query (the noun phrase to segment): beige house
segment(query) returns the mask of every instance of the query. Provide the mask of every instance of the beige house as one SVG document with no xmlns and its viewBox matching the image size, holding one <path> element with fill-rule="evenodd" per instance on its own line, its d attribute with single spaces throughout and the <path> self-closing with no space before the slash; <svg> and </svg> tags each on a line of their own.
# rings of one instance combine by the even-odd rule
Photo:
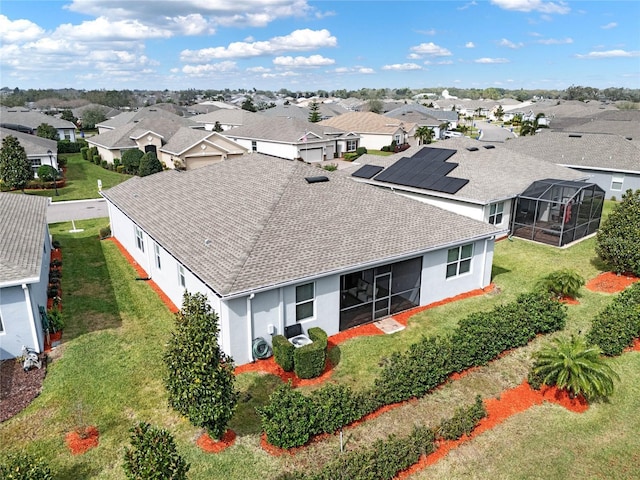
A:
<svg viewBox="0 0 640 480">
<path fill-rule="evenodd" d="M 393 118 L 370 112 L 349 112 L 317 123 L 318 125 L 329 126 L 347 132 L 352 132 L 360 137 L 359 145 L 369 149 L 379 150 L 395 141 L 399 145 L 406 143 L 413 145 L 417 143 L 413 137 L 416 128 L 416 124 L 411 122 L 406 122 Z"/>
<path fill-rule="evenodd" d="M 183 127 L 162 147 L 158 151 L 158 158 L 169 168 L 184 168 L 190 170 L 231 158 L 241 156 L 248 151 L 237 143 L 216 132 L 194 129 Z"/>
</svg>

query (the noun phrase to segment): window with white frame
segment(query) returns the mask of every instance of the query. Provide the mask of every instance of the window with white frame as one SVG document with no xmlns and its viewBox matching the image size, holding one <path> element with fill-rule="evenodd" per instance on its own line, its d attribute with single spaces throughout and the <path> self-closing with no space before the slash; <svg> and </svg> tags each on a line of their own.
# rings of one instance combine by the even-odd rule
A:
<svg viewBox="0 0 640 480">
<path fill-rule="evenodd" d="M 296 321 L 300 321 L 314 316 L 315 290 L 315 285 L 313 282 L 302 285 L 296 286 Z"/>
<path fill-rule="evenodd" d="M 611 190 L 616 191 L 622 191 L 623 187 L 624 177 L 624 175 L 620 175 L 612 174 Z"/>
<path fill-rule="evenodd" d="M 349 152 L 355 151 L 357 148 L 357 140 L 347 140 L 346 145 L 348 153 Z"/>
<path fill-rule="evenodd" d="M 489 223 L 493 225 L 498 225 L 502 223 L 504 206 L 504 202 L 499 202 L 497 203 L 490 204 L 489 215 Z"/>
<path fill-rule="evenodd" d="M 252 141 L 251 144 L 251 148 L 253 152 L 256 152 L 257 150 L 257 141 Z"/>
<path fill-rule="evenodd" d="M 179 285 L 183 287 L 184 288 L 186 288 L 186 284 L 185 271 L 184 267 L 182 265 L 178 265 L 178 277 Z"/>
<path fill-rule="evenodd" d="M 397 145 L 401 145 L 401 136 L 400 134 L 396 134 L 394 137 L 394 139 Z"/>
<path fill-rule="evenodd" d="M 446 272 L 446 278 L 450 278 L 456 276 L 470 272 L 471 266 L 471 261 L 473 253 L 473 244 L 468 244 L 452 248 L 448 250 Z"/>
<path fill-rule="evenodd" d="M 159 270 L 161 270 L 161 265 L 160 248 L 158 244 L 156 243 L 154 243 L 154 248 L 155 260 L 156 268 Z"/>
<path fill-rule="evenodd" d="M 141 251 L 144 252 L 144 244 L 143 233 L 141 229 L 136 226 L 134 226 L 135 231 L 136 243 L 137 248 Z"/>
</svg>

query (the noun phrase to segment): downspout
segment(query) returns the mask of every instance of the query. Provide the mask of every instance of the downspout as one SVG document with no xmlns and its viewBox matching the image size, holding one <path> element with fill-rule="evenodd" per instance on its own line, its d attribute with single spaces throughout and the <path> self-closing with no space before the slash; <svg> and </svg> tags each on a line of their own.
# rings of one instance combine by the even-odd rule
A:
<svg viewBox="0 0 640 480">
<path fill-rule="evenodd" d="M 255 293 L 251 293 L 247 298 L 247 319 L 248 343 L 248 347 L 249 357 L 250 361 L 253 361 L 253 340 L 252 317 L 252 300 L 255 296 Z"/>
<path fill-rule="evenodd" d="M 280 286 L 279 291 L 279 328 L 278 332 L 280 335 L 284 335 L 285 318 L 284 297 L 284 288 Z"/>
<path fill-rule="evenodd" d="M 487 257 L 488 243 L 488 238 L 485 238 L 484 242 L 483 261 L 482 270 L 481 283 L 480 287 L 483 288 L 485 287 L 484 282 L 484 277 L 486 273 L 486 269 L 487 261 L 486 262 Z"/>
<path fill-rule="evenodd" d="M 25 298 L 29 317 L 31 319 L 30 326 L 34 348 L 40 353 L 42 351 L 38 340 L 37 333 L 35 326 L 35 318 L 33 312 L 29 290 L 28 285 L 26 284 L 22 284 L 22 287 L 25 294 Z"/>
</svg>

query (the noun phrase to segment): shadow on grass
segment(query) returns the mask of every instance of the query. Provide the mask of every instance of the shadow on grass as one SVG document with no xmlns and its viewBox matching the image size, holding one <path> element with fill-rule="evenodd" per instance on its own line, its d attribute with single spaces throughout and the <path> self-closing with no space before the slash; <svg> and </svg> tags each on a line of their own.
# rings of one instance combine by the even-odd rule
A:
<svg viewBox="0 0 640 480">
<path fill-rule="evenodd" d="M 500 275 L 511 272 L 511 270 L 501 267 L 497 265 L 493 264 L 492 269 L 492 273 L 491 275 L 492 281 L 497 277 Z"/>
<path fill-rule="evenodd" d="M 247 388 L 240 389 L 240 398 L 234 415 L 229 424 L 229 428 L 233 430 L 238 435 L 258 434 L 262 432 L 261 421 L 256 409 L 267 404 L 270 396 L 278 387 L 282 385 L 282 380 L 276 375 L 266 374 L 268 375 L 257 375 Z"/>
<path fill-rule="evenodd" d="M 67 232 L 54 234 L 54 239 L 60 241 L 62 253 L 62 298 L 63 312 L 66 322 L 63 339 L 70 340 L 86 333 L 119 327 L 121 323 L 119 310 L 115 294 L 100 241 L 97 236 L 86 232 L 81 237 Z"/>
<path fill-rule="evenodd" d="M 55 472 L 54 478 L 65 479 L 71 479 L 78 480 L 94 478 L 101 473 L 102 469 L 96 466 L 92 466 L 89 462 L 84 461 L 75 462 L 64 469 Z"/>
<path fill-rule="evenodd" d="M 600 271 L 601 272 L 606 272 L 611 270 L 611 269 L 600 257 L 596 255 L 590 259 L 590 264 Z"/>
</svg>

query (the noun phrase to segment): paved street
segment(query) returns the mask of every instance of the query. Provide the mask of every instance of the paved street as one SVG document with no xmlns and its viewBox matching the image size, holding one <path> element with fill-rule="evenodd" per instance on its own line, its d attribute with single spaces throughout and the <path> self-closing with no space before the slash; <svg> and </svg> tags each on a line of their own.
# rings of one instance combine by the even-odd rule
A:
<svg viewBox="0 0 640 480">
<path fill-rule="evenodd" d="M 484 121 L 474 120 L 476 125 L 482 132 L 480 140 L 487 142 L 503 142 L 509 138 L 515 138 L 515 135 L 511 132 L 509 128 L 504 128 L 495 124 Z"/>
<path fill-rule="evenodd" d="M 105 199 L 92 199 L 90 200 L 69 201 L 61 202 L 54 202 L 49 205 L 47 213 L 47 217 L 48 223 L 54 223 L 75 220 L 79 220 L 95 218 L 108 217 L 108 213 Z"/>
</svg>

